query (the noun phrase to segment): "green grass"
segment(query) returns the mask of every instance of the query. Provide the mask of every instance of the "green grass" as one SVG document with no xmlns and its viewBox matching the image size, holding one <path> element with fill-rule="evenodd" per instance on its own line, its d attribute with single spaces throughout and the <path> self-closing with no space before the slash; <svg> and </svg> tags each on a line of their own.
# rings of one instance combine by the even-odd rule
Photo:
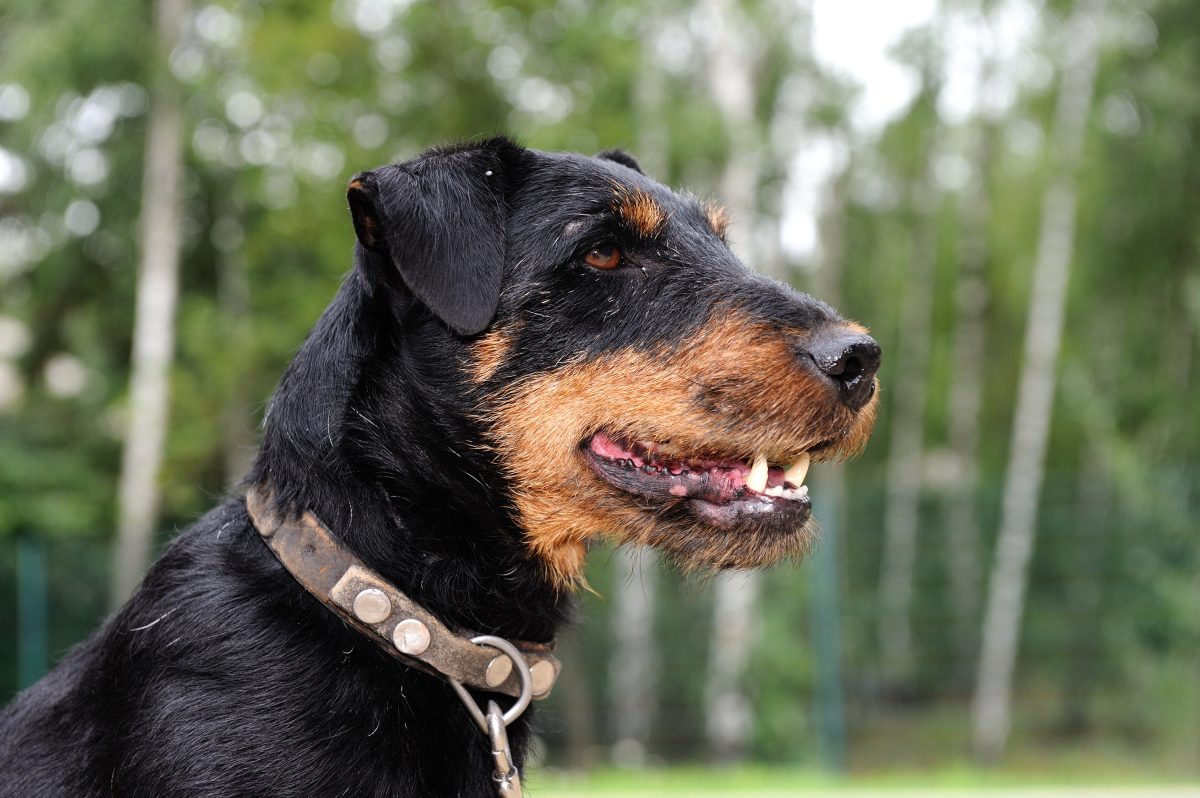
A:
<svg viewBox="0 0 1200 798">
<path fill-rule="evenodd" d="M 910 710 L 896 709 L 862 718 L 849 743 L 849 774 L 839 778 L 816 768 L 810 744 L 796 750 L 809 764 L 712 768 L 697 764 L 636 770 L 601 767 L 585 772 L 533 766 L 524 779 L 530 795 L 552 798 L 650 798 L 654 796 L 739 796 L 743 798 L 778 798 L 801 795 L 839 795 L 848 798 L 877 798 L 882 795 L 923 796 L 954 798 L 978 793 L 995 798 L 1014 798 L 1035 793 L 1038 798 L 1094 798 L 1098 796 L 1150 798 L 1200 797 L 1200 722 L 1194 714 L 1194 701 L 1179 701 L 1176 715 L 1157 711 L 1141 723 L 1105 715 L 1090 734 L 1066 735 L 1056 723 L 1055 703 L 1045 700 L 1020 707 L 1002 766 L 983 770 L 970 761 L 968 708 L 960 704 L 926 705 Z"/>
<path fill-rule="evenodd" d="M 1153 786 L 1163 787 L 1163 795 L 1200 794 L 1200 783 L 1147 777 L 1143 774 L 1127 774 L 1126 778 L 1114 778 L 1075 771 L 1033 775 L 1007 771 L 990 772 L 964 766 L 933 772 L 894 772 L 837 778 L 812 770 L 758 767 L 711 769 L 696 767 L 638 770 L 601 769 L 585 773 L 568 773 L 535 769 L 524 782 L 531 793 L 556 798 L 601 798 L 605 796 L 636 798 L 643 796 L 703 796 L 732 795 L 763 798 L 798 794 L 897 792 L 903 794 L 949 791 L 957 795 L 977 791 L 1019 794 L 1022 788 L 1039 787 L 1060 788 L 1064 797 L 1081 787 L 1114 789 Z"/>
</svg>

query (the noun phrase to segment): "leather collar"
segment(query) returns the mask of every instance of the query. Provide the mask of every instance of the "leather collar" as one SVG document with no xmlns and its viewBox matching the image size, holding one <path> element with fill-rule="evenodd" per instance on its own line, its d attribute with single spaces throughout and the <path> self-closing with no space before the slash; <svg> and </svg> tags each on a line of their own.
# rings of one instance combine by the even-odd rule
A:
<svg viewBox="0 0 1200 798">
<path fill-rule="evenodd" d="M 455 680 L 471 688 L 517 697 L 522 692 L 519 675 L 508 655 L 492 647 L 471 643 L 472 634 L 452 632 L 431 613 L 356 559 L 310 511 L 295 519 L 280 518 L 274 507 L 271 494 L 262 486 L 256 486 L 246 495 L 246 505 L 255 528 L 286 570 L 311 594 L 332 611 L 402 663 L 444 679 Z M 548 696 L 562 666 L 551 652 L 554 645 L 511 641 L 529 664 L 534 700 Z"/>
</svg>

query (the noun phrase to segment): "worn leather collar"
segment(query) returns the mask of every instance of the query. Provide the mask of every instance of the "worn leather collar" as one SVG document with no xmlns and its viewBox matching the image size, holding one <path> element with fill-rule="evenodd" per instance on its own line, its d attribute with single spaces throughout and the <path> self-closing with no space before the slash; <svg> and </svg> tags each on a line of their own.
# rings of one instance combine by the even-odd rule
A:
<svg viewBox="0 0 1200 798">
<path fill-rule="evenodd" d="M 250 489 L 245 501 L 252 521 L 259 534 L 289 573 L 325 606 L 404 664 L 443 678 L 455 680 L 468 687 L 517 697 L 522 690 L 518 673 L 507 655 L 489 646 L 471 643 L 472 634 L 451 632 L 434 615 L 371 570 L 346 549 L 310 511 L 295 520 L 279 517 L 268 490 L 260 486 Z M 553 645 L 512 641 L 530 667 L 534 700 L 548 696 L 562 666 L 551 653 Z"/>
</svg>

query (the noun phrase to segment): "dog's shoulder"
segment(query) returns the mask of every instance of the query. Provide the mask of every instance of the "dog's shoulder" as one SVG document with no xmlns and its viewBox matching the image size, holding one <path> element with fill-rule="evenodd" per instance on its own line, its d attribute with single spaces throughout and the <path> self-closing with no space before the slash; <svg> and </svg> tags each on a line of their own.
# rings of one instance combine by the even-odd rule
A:
<svg viewBox="0 0 1200 798">
<path fill-rule="evenodd" d="M 209 682 L 238 644 L 239 606 L 250 600 L 244 585 L 264 582 L 273 569 L 273 560 L 253 532 L 241 499 L 232 499 L 205 515 L 170 543 L 129 602 L 63 658 L 47 676 L 15 697 L 0 714 L 0 796 L 108 794 L 110 784 L 105 777 L 126 767 L 122 751 L 131 739 L 153 732 L 156 718 L 180 712 L 197 691 L 181 690 L 179 674 L 191 674 L 193 685 Z M 72 757 L 57 756 L 67 739 Z"/>
</svg>

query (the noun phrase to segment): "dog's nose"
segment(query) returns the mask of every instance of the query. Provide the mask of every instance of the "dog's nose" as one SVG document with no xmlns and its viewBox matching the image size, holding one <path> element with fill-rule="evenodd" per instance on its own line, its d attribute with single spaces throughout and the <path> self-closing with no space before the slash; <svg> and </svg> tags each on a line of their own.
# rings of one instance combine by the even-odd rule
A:
<svg viewBox="0 0 1200 798">
<path fill-rule="evenodd" d="M 807 342 L 805 350 L 820 371 L 833 380 L 844 403 L 854 410 L 864 406 L 874 393 L 875 383 L 874 378 L 880 364 L 881 350 L 876 341 L 868 335 L 846 330 L 836 330 L 818 336 Z"/>
</svg>

